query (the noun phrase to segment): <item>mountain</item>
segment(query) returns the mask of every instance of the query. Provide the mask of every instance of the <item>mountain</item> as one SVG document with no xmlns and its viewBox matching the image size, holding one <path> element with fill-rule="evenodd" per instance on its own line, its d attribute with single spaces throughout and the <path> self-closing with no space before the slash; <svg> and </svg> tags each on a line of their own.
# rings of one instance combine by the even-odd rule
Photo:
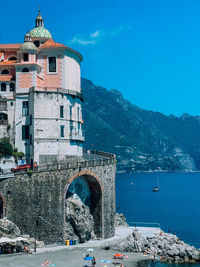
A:
<svg viewBox="0 0 200 267">
<path fill-rule="evenodd" d="M 119 172 L 147 171 L 154 170 L 179 171 L 191 171 L 200 170 L 200 117 L 186 114 L 180 117 L 172 116 L 174 115 L 166 116 L 158 112 L 147 111 L 132 104 L 124 98 L 120 92 L 116 90 L 108 90 L 102 87 L 94 85 L 91 81 L 82 78 L 82 89 L 84 98 L 83 111 L 83 116 L 85 123 L 85 141 L 84 148 L 100 150 L 115 153 L 117 157 L 117 168 Z"/>
</svg>

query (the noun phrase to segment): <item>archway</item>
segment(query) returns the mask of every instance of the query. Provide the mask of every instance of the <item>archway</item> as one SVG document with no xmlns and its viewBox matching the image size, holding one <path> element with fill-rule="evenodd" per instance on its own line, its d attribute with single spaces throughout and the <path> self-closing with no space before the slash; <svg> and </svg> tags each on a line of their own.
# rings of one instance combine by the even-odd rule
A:
<svg viewBox="0 0 200 267">
<path fill-rule="evenodd" d="M 89 207 L 90 213 L 92 215 L 94 223 L 94 232 L 96 236 L 96 237 L 101 238 L 103 237 L 103 222 L 102 218 L 103 210 L 102 212 L 103 206 L 103 202 L 102 204 L 103 198 L 103 188 L 100 180 L 95 174 L 88 171 L 84 171 L 78 173 L 71 178 L 66 186 L 65 191 L 65 200 L 69 197 L 74 193 L 78 196 L 85 205 Z M 67 221 L 67 215 L 65 212 L 65 217 Z"/>
</svg>

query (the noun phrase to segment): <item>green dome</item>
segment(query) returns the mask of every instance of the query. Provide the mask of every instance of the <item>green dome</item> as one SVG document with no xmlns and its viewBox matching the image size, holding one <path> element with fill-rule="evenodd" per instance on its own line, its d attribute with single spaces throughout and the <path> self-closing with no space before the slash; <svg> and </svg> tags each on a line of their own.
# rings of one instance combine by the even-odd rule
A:
<svg viewBox="0 0 200 267">
<path fill-rule="evenodd" d="M 22 44 L 20 48 L 20 50 L 28 50 L 37 51 L 37 48 L 34 43 L 30 42 L 26 42 Z"/>
<path fill-rule="evenodd" d="M 42 26 L 37 27 L 33 28 L 30 32 L 31 37 L 34 38 L 52 38 L 52 37 L 49 31 Z"/>
</svg>

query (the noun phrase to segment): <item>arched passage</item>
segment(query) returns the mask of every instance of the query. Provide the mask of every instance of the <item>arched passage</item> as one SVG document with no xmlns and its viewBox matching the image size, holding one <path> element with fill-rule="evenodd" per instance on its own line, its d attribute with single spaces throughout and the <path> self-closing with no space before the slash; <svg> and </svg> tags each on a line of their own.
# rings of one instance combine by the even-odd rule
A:
<svg viewBox="0 0 200 267">
<path fill-rule="evenodd" d="M 103 212 L 103 187 L 101 183 L 101 181 L 97 175 L 87 170 L 78 173 L 69 179 L 65 189 L 65 193 L 64 195 L 65 199 L 67 198 L 73 193 L 77 194 L 84 204 L 88 206 L 91 214 L 93 216 L 94 224 L 94 230 L 95 234 L 98 238 L 102 238 L 103 236 L 103 222 L 102 218 Z M 66 219 L 67 218 L 67 214 L 65 214 Z"/>
</svg>

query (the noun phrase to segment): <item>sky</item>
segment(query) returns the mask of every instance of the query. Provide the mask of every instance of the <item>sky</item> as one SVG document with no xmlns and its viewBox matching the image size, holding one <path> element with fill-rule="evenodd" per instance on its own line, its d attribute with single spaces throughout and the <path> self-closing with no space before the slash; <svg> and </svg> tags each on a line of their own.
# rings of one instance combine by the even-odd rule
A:
<svg viewBox="0 0 200 267">
<path fill-rule="evenodd" d="M 92 80 L 97 85 L 110 89 L 117 89 L 133 104 L 145 109 L 156 111 L 166 114 L 180 116 L 184 113 L 200 116 L 200 0 L 194 0 L 86 0 L 59 0 L 37 1 L 11 0 L 1 2 L 0 43 L 21 43 L 28 28 L 30 30 L 34 27 L 39 5 L 44 19 L 44 25 L 51 33 L 56 42 L 62 43 L 78 51 L 83 55 L 82 70 L 82 77 Z"/>
</svg>

